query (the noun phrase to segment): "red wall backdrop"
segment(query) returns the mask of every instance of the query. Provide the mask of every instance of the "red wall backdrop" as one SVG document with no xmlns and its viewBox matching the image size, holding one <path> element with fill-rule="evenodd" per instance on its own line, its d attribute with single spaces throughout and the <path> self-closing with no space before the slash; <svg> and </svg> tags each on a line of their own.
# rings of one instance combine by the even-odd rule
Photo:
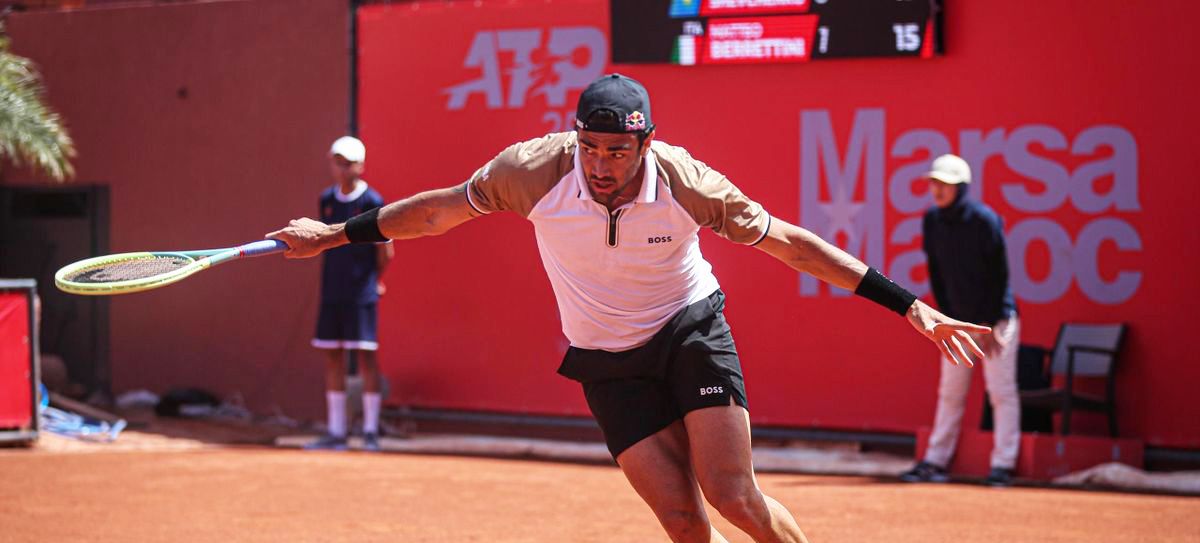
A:
<svg viewBox="0 0 1200 543">
<path fill-rule="evenodd" d="M 6 23 L 16 53 L 33 58 L 44 75 L 50 103 L 61 113 L 78 147 L 77 181 L 108 184 L 111 198 L 110 250 L 116 252 L 156 249 L 218 247 L 256 239 L 295 216 L 315 214 L 318 192 L 329 183 L 326 155 L 330 142 L 346 131 L 349 99 L 348 8 L 344 0 L 254 0 L 12 13 Z M 319 262 L 262 258 L 207 272 L 175 288 L 113 298 L 110 308 L 112 385 L 115 393 L 143 388 L 162 393 L 174 387 L 201 387 L 223 398 L 239 393 L 251 408 L 263 413 L 277 406 L 290 416 L 322 413 L 322 356 L 309 346 L 317 305 Z M 5 183 L 19 184 L 43 182 L 25 172 L 5 171 Z"/>
<path fill-rule="evenodd" d="M 1197 84 L 1195 56 L 1200 40 L 1186 25 L 1200 14 L 1198 5 L 1180 1 L 1131 6 L 1125 2 L 952 2 L 946 18 L 946 55 L 932 60 L 845 60 L 793 65 L 700 67 L 611 66 L 608 60 L 608 10 L 604 0 L 512 0 L 501 2 L 437 2 L 371 6 L 361 9 L 361 128 L 370 154 L 367 177 L 388 199 L 459 182 L 509 143 L 569 127 L 578 92 L 594 77 L 613 68 L 639 79 L 651 90 L 660 139 L 689 148 L 777 215 L 830 238 L 919 292 L 927 292 L 918 218 L 930 201 L 917 177 L 931 156 L 952 151 L 966 156 L 976 169 L 975 194 L 1003 215 L 1009 232 L 1010 256 L 1026 341 L 1050 345 L 1061 321 L 1127 321 L 1131 328 L 1118 386 L 1122 432 L 1159 446 L 1200 448 L 1200 421 L 1193 403 L 1200 367 L 1186 339 L 1187 306 L 1197 302 L 1200 234 L 1191 216 L 1200 202 L 1195 177 L 1200 165 L 1192 143 L 1200 107 L 1188 94 Z M 528 223 L 513 214 L 476 220 L 438 239 L 403 242 L 387 279 L 394 287 L 383 303 L 383 360 L 396 389 L 391 401 L 424 406 L 560 414 L 587 413 L 576 387 L 553 373 L 566 346 Z M 907 432 L 931 423 L 936 383 L 936 352 L 902 320 L 866 302 L 818 287 L 763 254 L 707 235 L 702 246 L 729 296 L 728 312 L 744 362 L 754 421 L 759 424 Z"/>
</svg>

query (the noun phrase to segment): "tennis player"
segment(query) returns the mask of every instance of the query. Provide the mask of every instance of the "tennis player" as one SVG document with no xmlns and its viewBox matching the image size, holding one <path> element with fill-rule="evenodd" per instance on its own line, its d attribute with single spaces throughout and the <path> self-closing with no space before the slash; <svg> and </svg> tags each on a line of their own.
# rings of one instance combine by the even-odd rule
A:
<svg viewBox="0 0 1200 543">
<path fill-rule="evenodd" d="M 673 541 L 727 541 L 710 525 L 702 500 L 756 541 L 807 541 L 789 511 L 759 490 L 752 467 L 749 419 L 740 363 L 723 311 L 725 297 L 698 245 L 699 229 L 708 227 L 732 242 L 757 247 L 793 268 L 863 296 L 903 316 L 950 360 L 967 362 L 983 354 L 968 333 L 988 333 L 988 328 L 954 320 L 933 309 L 873 269 L 811 233 L 772 216 L 719 173 L 689 155 L 684 149 L 656 141 L 648 93 L 640 83 L 615 73 L 594 81 L 578 100 L 575 132 L 556 133 L 509 147 L 458 186 L 424 192 L 332 226 L 304 217 L 267 236 L 288 242 L 290 258 L 310 257 L 348 243 L 369 243 L 441 234 L 471 219 L 499 211 L 513 211 L 532 221 L 542 261 L 556 296 L 563 332 L 571 343 L 558 372 L 580 383 L 609 449 L 636 492 L 648 504 Z"/>
</svg>

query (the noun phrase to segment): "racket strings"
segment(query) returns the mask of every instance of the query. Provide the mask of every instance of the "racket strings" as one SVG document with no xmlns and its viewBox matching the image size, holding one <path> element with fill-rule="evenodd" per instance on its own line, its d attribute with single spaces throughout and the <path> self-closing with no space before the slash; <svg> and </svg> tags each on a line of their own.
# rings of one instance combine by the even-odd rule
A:
<svg viewBox="0 0 1200 543">
<path fill-rule="evenodd" d="M 67 281 L 78 283 L 109 283 L 148 278 L 172 272 L 193 262 L 191 258 L 181 256 L 163 255 L 148 255 L 140 258 L 99 264 L 78 270 L 63 277 Z"/>
</svg>

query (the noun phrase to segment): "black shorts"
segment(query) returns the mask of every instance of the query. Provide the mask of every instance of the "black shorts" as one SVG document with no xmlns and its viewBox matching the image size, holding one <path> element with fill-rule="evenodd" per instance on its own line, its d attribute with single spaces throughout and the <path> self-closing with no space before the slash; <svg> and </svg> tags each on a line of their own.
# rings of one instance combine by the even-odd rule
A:
<svg viewBox="0 0 1200 543">
<path fill-rule="evenodd" d="M 377 305 L 373 303 L 360 304 L 354 303 L 322 303 L 319 312 L 315 337 L 312 341 L 313 346 L 322 349 L 352 349 L 373 351 L 378 349 L 377 336 Z"/>
<path fill-rule="evenodd" d="M 690 305 L 678 313 L 645 345 L 623 352 L 569 348 L 558 371 L 563 376 L 581 382 L 587 402 L 604 435 L 606 443 L 614 459 L 627 448 L 663 429 L 690 412 L 702 408 L 735 404 L 748 408 L 741 368 L 730 329 L 722 313 L 725 296 L 718 290 L 707 298 Z"/>
</svg>

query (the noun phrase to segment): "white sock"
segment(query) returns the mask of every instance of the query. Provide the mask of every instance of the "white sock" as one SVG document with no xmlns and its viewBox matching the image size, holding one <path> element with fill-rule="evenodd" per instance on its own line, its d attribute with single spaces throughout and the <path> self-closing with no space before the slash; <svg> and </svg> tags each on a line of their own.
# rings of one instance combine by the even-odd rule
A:
<svg viewBox="0 0 1200 543">
<path fill-rule="evenodd" d="M 327 390 L 326 394 L 327 402 L 328 430 L 331 435 L 342 437 L 346 435 L 346 395 L 344 391 Z"/>
<path fill-rule="evenodd" d="M 364 433 L 378 433 L 378 424 L 381 405 L 381 393 L 363 393 L 363 429 Z"/>
</svg>

